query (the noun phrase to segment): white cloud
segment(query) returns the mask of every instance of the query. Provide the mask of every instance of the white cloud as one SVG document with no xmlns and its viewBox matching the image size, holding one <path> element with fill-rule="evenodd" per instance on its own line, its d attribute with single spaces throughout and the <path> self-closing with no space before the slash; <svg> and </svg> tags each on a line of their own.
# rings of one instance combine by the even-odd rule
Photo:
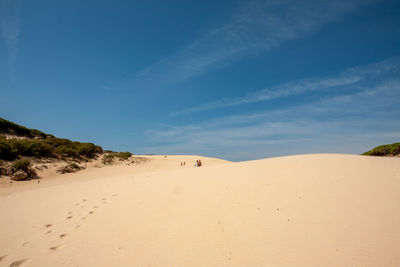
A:
<svg viewBox="0 0 400 267">
<path fill-rule="evenodd" d="M 133 88 L 142 88 L 146 89 L 163 86 L 183 81 L 207 71 L 245 53 L 255 53 L 272 49 L 287 41 L 303 37 L 313 32 L 328 22 L 333 21 L 363 5 L 372 1 L 369 0 L 356 0 L 318 1 L 308 0 L 304 1 L 292 0 L 284 1 L 253 1 L 243 7 L 233 18 L 230 22 L 212 31 L 170 56 L 165 58 L 141 71 L 130 82 L 124 85 Z"/>
<path fill-rule="evenodd" d="M 309 79 L 286 83 L 269 88 L 263 89 L 257 92 L 240 97 L 220 100 L 208 103 L 200 104 L 200 105 L 171 113 L 171 115 L 178 115 L 186 113 L 196 112 L 227 107 L 253 103 L 271 100 L 279 98 L 299 95 L 303 93 L 319 90 L 331 90 L 340 87 L 351 86 L 374 79 L 381 75 L 399 73 L 400 67 L 400 58 L 394 58 L 388 60 L 363 66 L 362 67 L 350 68 L 338 74 L 328 77 Z"/>
<path fill-rule="evenodd" d="M 180 126 L 164 126 L 147 132 L 150 143 L 157 143 L 162 145 L 145 148 L 145 153 L 151 153 L 200 154 L 220 157 L 233 160 L 240 160 L 301 153 L 333 152 L 344 153 L 361 153 L 375 145 L 397 141 L 400 134 L 400 112 L 397 107 L 400 103 L 400 79 L 396 77 L 382 79 L 378 77 L 374 84 L 360 86 L 355 92 L 350 90 L 343 94 L 322 97 L 315 101 L 290 107 L 232 116 L 221 117 L 198 123 Z M 371 71 L 364 72 L 371 75 Z"/>
</svg>

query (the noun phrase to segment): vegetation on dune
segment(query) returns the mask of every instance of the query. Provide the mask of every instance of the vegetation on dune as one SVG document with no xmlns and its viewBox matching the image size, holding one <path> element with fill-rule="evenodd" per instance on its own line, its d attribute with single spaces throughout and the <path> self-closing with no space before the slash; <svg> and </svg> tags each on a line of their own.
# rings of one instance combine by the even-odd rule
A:
<svg viewBox="0 0 400 267">
<path fill-rule="evenodd" d="M 102 163 L 106 165 L 108 165 L 112 164 L 114 160 L 114 156 L 111 154 L 105 154 L 102 159 Z"/>
<path fill-rule="evenodd" d="M 30 161 L 26 159 L 19 159 L 21 160 L 16 160 L 13 164 L 14 171 L 22 170 L 23 171 L 29 171 L 30 165 Z"/>
<path fill-rule="evenodd" d="M 376 147 L 371 150 L 364 153 L 361 155 L 379 156 L 394 155 L 392 156 L 399 155 L 400 153 L 400 143 L 395 143 L 391 144 L 381 145 Z"/>
<path fill-rule="evenodd" d="M 0 118 L 0 175 L 8 175 L 14 180 L 19 181 L 37 177 L 36 173 L 31 167 L 30 161 L 42 158 L 53 159 L 59 159 L 70 162 L 56 171 L 63 173 L 75 172 L 86 168 L 70 161 L 80 162 L 95 158 L 99 155 L 105 153 L 103 159 L 103 164 L 112 164 L 115 159 L 126 160 L 130 158 L 132 154 L 129 152 L 123 152 L 103 151 L 102 147 L 91 143 L 87 143 L 72 141 L 68 139 L 58 138 L 52 135 L 44 133 L 35 129 L 30 129 Z"/>
<path fill-rule="evenodd" d="M 86 143 L 76 142 L 66 139 L 58 138 L 35 129 L 30 129 L 0 118 L 0 159 L 9 161 L 14 160 L 23 156 L 41 158 L 73 158 L 78 159 L 83 157 L 90 159 L 97 156 L 95 155 L 103 152 L 102 148 L 92 143 Z"/>
<path fill-rule="evenodd" d="M 32 138 L 41 138 L 43 139 L 53 137 L 55 137 L 49 134 L 46 134 L 38 130 L 34 129 L 30 129 L 19 125 L 1 118 L 0 119 L 0 134 L 6 134 L 23 137 Z"/>
<path fill-rule="evenodd" d="M 89 143 L 74 142 L 67 139 L 63 139 L 54 137 L 43 139 L 5 139 L 4 137 L 0 137 L 0 159 L 7 160 L 13 160 L 21 156 L 34 157 L 41 158 L 45 157 L 54 158 L 64 158 L 68 157 L 73 158 L 79 158 L 83 157 L 90 158 L 94 158 L 99 153 L 103 153 L 102 147 Z"/>
<path fill-rule="evenodd" d="M 77 165 L 79 164 L 74 163 L 70 163 L 65 166 L 58 169 L 57 172 L 62 174 L 69 173 L 73 173 L 78 171 L 82 169 L 84 169 L 84 167 Z"/>
<path fill-rule="evenodd" d="M 31 167 L 30 161 L 27 159 L 19 159 L 14 162 L 11 169 L 9 170 L 7 174 L 10 175 L 12 180 L 19 181 L 25 180 L 27 179 L 38 178 L 37 174 L 36 173 Z"/>
<path fill-rule="evenodd" d="M 107 152 L 109 153 L 105 154 L 102 160 L 103 164 L 112 164 L 115 158 L 119 158 L 121 160 L 125 160 L 129 159 L 132 155 L 130 152 Z"/>
<path fill-rule="evenodd" d="M 117 152 L 116 151 L 115 156 L 123 160 L 126 160 L 132 156 L 133 155 L 129 152 Z"/>
</svg>

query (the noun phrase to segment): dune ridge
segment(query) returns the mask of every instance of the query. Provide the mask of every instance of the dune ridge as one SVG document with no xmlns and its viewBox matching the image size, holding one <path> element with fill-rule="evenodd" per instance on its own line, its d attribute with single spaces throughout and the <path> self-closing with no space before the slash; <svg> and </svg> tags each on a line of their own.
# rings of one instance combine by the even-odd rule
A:
<svg viewBox="0 0 400 267">
<path fill-rule="evenodd" d="M 124 165 L 100 168 L 90 168 L 78 173 L 65 175 L 62 179 L 53 179 L 22 190 L 7 192 L 8 188 L 0 188 L 0 237 L 0 265 L 8 266 L 18 261 L 27 266 L 400 266 L 400 257 L 397 250 L 400 246 L 400 162 L 398 158 L 386 158 L 333 154 L 316 154 L 291 156 L 235 163 L 203 157 L 204 167 L 196 168 L 188 164 L 185 168 L 177 164 L 184 160 L 188 162 L 195 160 L 198 156 L 153 156 L 153 162 L 136 168 Z"/>
</svg>

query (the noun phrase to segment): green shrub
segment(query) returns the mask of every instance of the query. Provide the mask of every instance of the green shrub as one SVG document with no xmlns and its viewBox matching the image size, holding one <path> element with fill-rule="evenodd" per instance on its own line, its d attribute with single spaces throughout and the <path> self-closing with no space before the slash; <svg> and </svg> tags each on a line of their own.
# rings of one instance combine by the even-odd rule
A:
<svg viewBox="0 0 400 267">
<path fill-rule="evenodd" d="M 42 141 L 37 141 L 33 143 L 32 150 L 34 156 L 41 157 L 51 157 L 54 151 L 53 147 L 46 143 Z"/>
<path fill-rule="evenodd" d="M 379 156 L 383 156 L 391 154 L 393 155 L 397 155 L 400 154 L 400 143 L 395 143 L 391 144 L 381 145 L 367 152 L 363 153 L 363 155 Z"/>
<path fill-rule="evenodd" d="M 41 140 L 29 139 L 8 139 L 6 141 L 11 148 L 14 153 L 18 155 L 25 156 L 46 157 L 50 157 L 53 153 L 53 148 L 49 145 Z"/>
<path fill-rule="evenodd" d="M 14 160 L 17 156 L 18 153 L 17 152 L 12 146 L 11 147 L 8 141 L 4 139 L 0 139 L 0 159 L 7 160 Z"/>
<path fill-rule="evenodd" d="M 98 147 L 91 143 L 80 143 L 75 147 L 77 147 L 77 151 L 79 155 L 83 156 L 92 157 L 97 153 L 102 153 L 100 152 L 99 151 Z"/>
<path fill-rule="evenodd" d="M 115 156 L 120 158 L 121 159 L 126 160 L 130 157 L 131 157 L 132 154 L 129 152 L 119 152 L 118 154 L 117 152 Z"/>
<path fill-rule="evenodd" d="M 62 155 L 60 156 L 68 157 L 72 157 L 74 158 L 78 156 L 78 155 L 77 151 L 70 146 L 63 145 L 56 147 L 56 153 Z"/>
<path fill-rule="evenodd" d="M 114 154 L 105 154 L 102 159 L 102 163 L 106 165 L 112 164 L 114 160 Z"/>
<path fill-rule="evenodd" d="M 81 158 L 79 157 L 94 158 L 99 153 L 103 152 L 102 147 L 89 143 L 73 142 L 67 139 L 50 138 L 46 139 L 8 139 L 0 138 L 0 159 L 9 160 L 13 160 L 18 156 L 39 157 L 37 158 L 46 157 L 62 157 Z M 121 155 L 121 157 L 126 157 L 126 155 Z"/>
<path fill-rule="evenodd" d="M 84 169 L 84 167 L 82 167 L 77 164 L 72 162 L 73 163 L 70 163 L 65 166 L 61 167 L 57 169 L 57 172 L 62 174 L 69 173 L 74 173 L 82 169 Z"/>
<path fill-rule="evenodd" d="M 35 129 L 30 129 L 0 118 L 0 133 L 14 135 L 28 138 L 22 139 L 7 139 L 0 135 L 0 159 L 9 160 L 15 160 L 18 156 L 37 157 L 66 157 L 80 159 L 83 157 L 88 158 L 92 158 L 96 157 L 96 154 L 103 153 L 103 149 L 99 146 L 89 143 L 74 142 L 67 139 L 58 138 Z"/>
<path fill-rule="evenodd" d="M 43 141 L 45 141 L 45 142 L 53 147 L 56 147 L 64 145 L 65 146 L 71 146 L 72 143 L 73 142 L 67 139 L 59 138 L 49 138 Z"/>
<path fill-rule="evenodd" d="M 13 135 L 28 137 L 32 138 L 36 137 L 41 138 L 46 138 L 51 135 L 49 135 L 44 133 L 38 130 L 34 129 L 30 129 L 19 125 L 1 118 L 0 119 L 0 133 L 3 133 Z"/>
<path fill-rule="evenodd" d="M 14 172 L 19 170 L 23 170 L 24 171 L 29 172 L 30 162 L 29 160 L 25 159 L 19 159 L 21 160 L 16 160 L 13 164 Z"/>
</svg>

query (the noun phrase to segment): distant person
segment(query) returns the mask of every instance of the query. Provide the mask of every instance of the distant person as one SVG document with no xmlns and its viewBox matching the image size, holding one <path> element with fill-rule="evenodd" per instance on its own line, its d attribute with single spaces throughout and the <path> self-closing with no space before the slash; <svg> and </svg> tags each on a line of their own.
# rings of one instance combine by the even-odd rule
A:
<svg viewBox="0 0 400 267">
<path fill-rule="evenodd" d="M 201 167 L 202 165 L 202 164 L 201 160 L 198 160 L 198 167 Z"/>
<path fill-rule="evenodd" d="M 183 161 L 183 166 L 185 166 L 185 161 Z"/>
<path fill-rule="evenodd" d="M 194 166 L 194 167 L 198 167 L 198 160 L 196 160 L 196 162 Z"/>
</svg>

